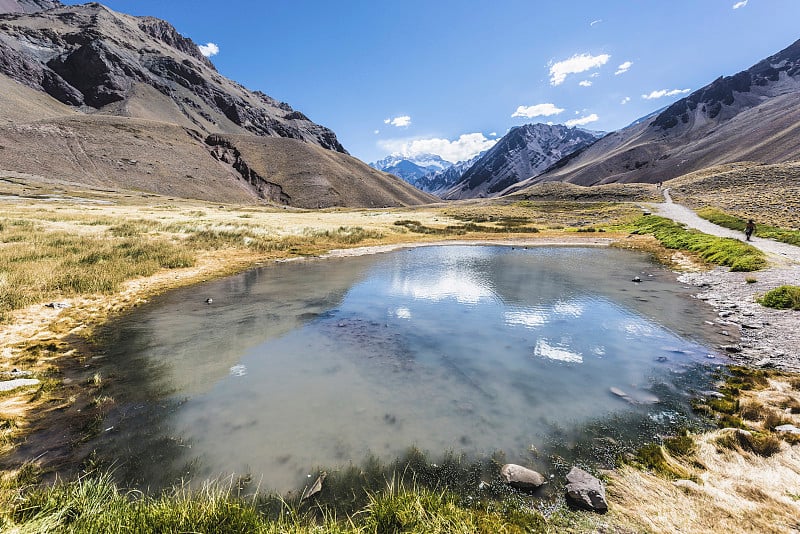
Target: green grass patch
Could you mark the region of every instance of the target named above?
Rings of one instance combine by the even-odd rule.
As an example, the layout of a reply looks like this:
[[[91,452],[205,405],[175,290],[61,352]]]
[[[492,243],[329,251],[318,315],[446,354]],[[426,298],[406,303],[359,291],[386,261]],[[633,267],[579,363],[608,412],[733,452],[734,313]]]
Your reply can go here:
[[[635,455],[632,461],[633,465],[651,472],[657,475],[671,480],[688,478],[691,476],[686,469],[672,459],[665,447],[654,443],[650,443],[640,448]]]
[[[633,224],[633,234],[652,234],[665,248],[685,250],[693,252],[709,263],[730,267],[732,271],[753,271],[766,267],[767,263],[765,255],[758,249],[738,240],[730,238],[721,238],[702,233],[695,230],[687,230],[684,226],[662,217],[649,215],[640,217]]]
[[[26,532],[77,533],[159,533],[166,532],[243,533],[418,533],[496,533],[557,532],[573,518],[568,513],[556,514],[548,521],[538,512],[520,503],[482,502],[470,505],[451,492],[388,482],[382,490],[368,493],[365,506],[349,515],[339,516],[328,508],[312,502],[287,501],[275,495],[242,496],[234,482],[227,485],[210,484],[197,491],[179,488],[154,496],[119,489],[109,475],[103,475],[45,487],[25,489],[17,499],[9,500],[10,507],[0,520],[0,527]]]
[[[766,307],[777,309],[785,309],[800,310],[800,286],[788,285],[784,285],[768,291],[763,297],[757,299],[758,303]]]
[[[714,208],[707,207],[696,211],[699,216],[715,224],[734,230],[744,232],[747,221]],[[756,230],[756,234],[760,237],[772,239],[794,245],[800,246],[800,231],[787,229],[763,224],[757,224]]]

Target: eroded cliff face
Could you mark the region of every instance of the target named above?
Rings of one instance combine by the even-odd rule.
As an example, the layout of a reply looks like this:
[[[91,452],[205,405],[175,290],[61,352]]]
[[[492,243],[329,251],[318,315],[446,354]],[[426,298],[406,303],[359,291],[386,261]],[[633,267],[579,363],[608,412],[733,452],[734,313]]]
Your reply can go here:
[[[192,40],[180,35],[168,22],[150,17],[133,17],[115,12],[97,3],[63,7],[60,2],[47,0],[0,0],[8,11],[0,17],[0,72],[27,86],[43,91],[63,103],[90,111],[99,110],[104,113],[145,118],[140,110],[170,108],[165,115],[174,115],[173,121],[208,133],[250,133],[262,136],[286,137],[314,144],[330,150],[347,153],[333,131],[311,121],[303,114],[261,92],[250,91],[238,84],[221,76]],[[142,90],[143,85],[155,90]]]
[[[291,197],[285,193],[280,185],[267,180],[249,166],[236,146],[226,138],[218,135],[210,135],[205,141],[213,158],[237,172],[257,193],[260,198],[268,201],[285,205],[291,204]]]

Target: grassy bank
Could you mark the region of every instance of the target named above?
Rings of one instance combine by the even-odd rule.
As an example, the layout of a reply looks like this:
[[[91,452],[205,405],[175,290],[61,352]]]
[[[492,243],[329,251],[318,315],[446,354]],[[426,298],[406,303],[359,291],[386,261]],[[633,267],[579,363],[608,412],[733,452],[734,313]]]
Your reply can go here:
[[[306,499],[294,494],[283,496],[241,491],[248,484],[239,479],[206,484],[195,490],[182,486],[157,494],[122,490],[109,474],[89,474],[77,480],[48,486],[35,486],[32,468],[25,469],[15,478],[6,478],[0,488],[0,528],[19,532],[112,533],[117,532],[292,533],[473,533],[510,533],[593,532],[608,525],[604,517],[569,510],[564,505],[546,506],[546,515],[537,508],[538,498],[509,489],[494,476],[490,476],[485,465],[464,462],[462,457],[448,455],[435,464],[413,449],[406,457],[390,465],[383,465],[374,460],[327,476],[320,492]]]
[[[754,247],[735,239],[712,236],[695,230],[687,230],[684,226],[662,217],[650,215],[641,217],[633,223],[633,234],[652,234],[665,248],[684,250],[692,252],[708,263],[730,267],[732,271],[739,271],[746,272],[758,270],[768,266],[764,253]]]
[[[744,232],[747,222],[746,220],[726,213],[720,210],[713,208],[707,207],[696,211],[699,216],[715,224],[734,230]],[[794,245],[800,246],[800,231],[781,228],[762,223],[757,221],[757,226],[756,235],[763,238],[772,239]]]
[[[611,475],[609,490],[620,521],[640,526],[635,531],[674,533],[737,532],[777,533],[790,532],[797,527],[800,506],[800,436],[774,430],[782,424],[800,425],[800,376],[778,371],[755,370],[742,367],[733,367],[720,371],[717,392],[706,392],[695,400],[694,409],[717,426],[718,430],[695,434],[686,432],[646,446]]]

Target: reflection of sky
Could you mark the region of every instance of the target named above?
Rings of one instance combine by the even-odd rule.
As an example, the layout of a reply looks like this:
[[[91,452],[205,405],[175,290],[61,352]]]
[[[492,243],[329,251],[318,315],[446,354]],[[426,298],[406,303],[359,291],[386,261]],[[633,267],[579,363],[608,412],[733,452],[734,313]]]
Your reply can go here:
[[[505,312],[505,323],[510,326],[523,326],[527,328],[534,328],[545,325],[555,317],[563,317],[577,319],[583,315],[585,304],[576,300],[570,301],[558,301],[549,307],[541,307],[517,309]]]
[[[540,337],[537,341],[534,351],[534,355],[544,358],[554,360],[573,363],[583,363],[583,358],[582,354],[574,352],[565,347],[552,345],[546,340]]]
[[[509,325],[520,325],[528,328],[532,328],[546,324],[548,321],[548,316],[544,311],[536,309],[529,310],[509,311],[505,313],[505,322]]]
[[[420,300],[427,300],[436,302],[448,299],[453,299],[463,304],[476,304],[485,299],[494,299],[496,295],[488,282],[477,277],[472,273],[455,270],[449,270],[432,279],[408,278],[394,280],[390,290],[390,294],[405,296]]]
[[[404,307],[399,307],[394,311],[394,315],[398,318],[405,319],[411,319],[412,315],[410,310],[408,308]]]

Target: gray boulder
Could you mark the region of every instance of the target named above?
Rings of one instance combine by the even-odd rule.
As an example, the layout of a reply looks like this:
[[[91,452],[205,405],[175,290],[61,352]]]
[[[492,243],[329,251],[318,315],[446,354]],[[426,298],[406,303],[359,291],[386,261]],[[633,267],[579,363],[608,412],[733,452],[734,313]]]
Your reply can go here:
[[[583,470],[577,467],[573,467],[567,476],[566,496],[567,501],[572,505],[582,509],[593,511],[599,513],[604,513],[608,511],[608,506],[605,495],[605,489],[603,483],[595,477]]]
[[[546,481],[543,475],[533,470],[514,464],[505,464],[501,469],[500,473],[505,482],[513,488],[528,491],[534,490],[543,485]]]

